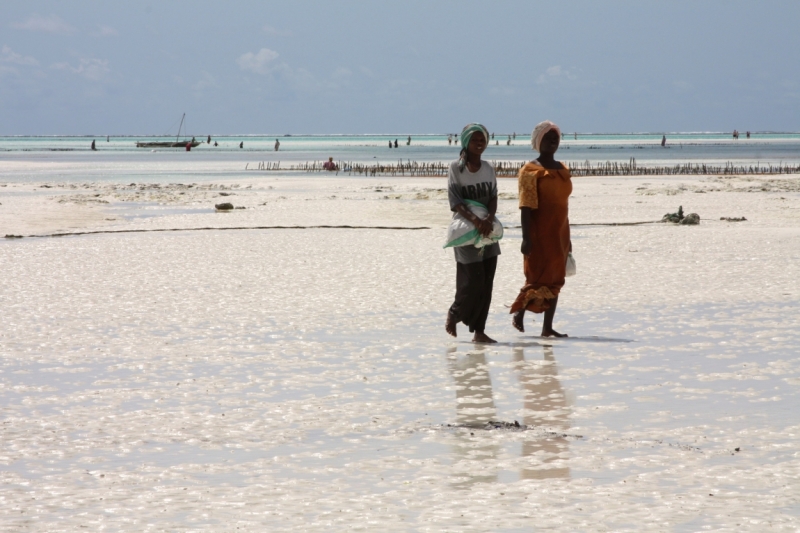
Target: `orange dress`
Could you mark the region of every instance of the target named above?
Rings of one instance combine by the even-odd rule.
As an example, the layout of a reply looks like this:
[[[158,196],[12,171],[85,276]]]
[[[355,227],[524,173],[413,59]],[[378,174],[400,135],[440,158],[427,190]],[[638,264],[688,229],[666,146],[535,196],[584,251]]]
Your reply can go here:
[[[529,231],[529,237],[531,246],[529,254],[524,257],[524,270],[526,283],[511,307],[511,314],[523,309],[539,313],[543,312],[550,308],[551,301],[557,297],[565,282],[565,266],[570,247],[570,232],[568,216],[568,199],[572,191],[571,175],[569,169],[553,170],[544,168],[537,163],[531,162],[522,167],[518,176],[520,208],[527,207],[532,210]]]

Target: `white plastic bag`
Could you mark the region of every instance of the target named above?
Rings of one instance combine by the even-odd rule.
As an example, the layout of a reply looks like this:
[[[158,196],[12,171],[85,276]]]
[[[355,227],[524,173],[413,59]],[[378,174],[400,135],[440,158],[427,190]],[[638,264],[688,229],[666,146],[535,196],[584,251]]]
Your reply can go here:
[[[447,237],[447,241],[443,247],[473,246],[479,248],[492,244],[503,238],[503,227],[500,221],[495,217],[493,221],[493,228],[491,233],[487,237],[482,236],[471,222],[456,212],[448,228]],[[486,218],[488,214],[488,209],[482,204],[478,202],[470,200],[464,200],[467,207],[473,214],[482,219]]]
[[[569,252],[566,261],[566,271],[565,276],[568,277],[575,275],[577,271],[576,262],[571,252]]]

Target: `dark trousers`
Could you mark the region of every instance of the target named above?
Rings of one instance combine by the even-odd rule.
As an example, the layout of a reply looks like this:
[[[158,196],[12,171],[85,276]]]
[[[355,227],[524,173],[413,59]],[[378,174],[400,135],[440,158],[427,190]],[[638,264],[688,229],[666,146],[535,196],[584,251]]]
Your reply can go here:
[[[462,322],[469,327],[469,332],[484,332],[492,297],[493,282],[497,265],[497,256],[480,262],[465,264],[457,263],[456,290],[455,299],[448,312],[455,322]]]

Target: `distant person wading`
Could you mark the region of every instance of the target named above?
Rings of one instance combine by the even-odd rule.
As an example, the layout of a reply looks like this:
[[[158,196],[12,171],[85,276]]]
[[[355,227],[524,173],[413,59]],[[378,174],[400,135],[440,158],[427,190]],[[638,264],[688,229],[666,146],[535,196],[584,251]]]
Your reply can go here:
[[[456,212],[474,225],[481,235],[488,236],[492,231],[497,205],[497,182],[494,168],[480,158],[487,146],[489,135],[485,127],[479,124],[468,124],[461,133],[461,158],[449,165],[448,196],[451,211]],[[445,329],[451,336],[457,337],[457,324],[462,321],[474,335],[472,341],[478,343],[496,343],[484,332],[492,297],[493,284],[500,248],[499,244],[495,243],[484,247],[462,246],[454,248],[457,269],[456,274],[456,292],[454,300],[447,314]],[[488,209],[488,215],[483,219],[473,214],[467,206],[465,200],[477,201]]]

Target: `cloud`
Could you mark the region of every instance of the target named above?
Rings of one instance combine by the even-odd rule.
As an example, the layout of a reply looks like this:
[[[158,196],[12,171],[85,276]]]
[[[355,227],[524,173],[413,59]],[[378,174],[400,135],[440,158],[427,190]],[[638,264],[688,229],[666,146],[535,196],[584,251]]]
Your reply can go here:
[[[53,64],[51,68],[58,70],[64,70],[84,77],[93,81],[98,81],[104,78],[110,71],[108,67],[108,61],[94,58],[85,58],[80,60],[80,63],[76,68],[66,62]]]
[[[282,66],[282,76],[294,89],[302,92],[311,93],[318,92],[321,88],[321,84],[311,72],[303,68],[292,69],[287,66]]]
[[[23,30],[49,33],[56,34],[68,35],[76,32],[76,29],[54,14],[48,17],[44,17],[34,14],[29,17],[26,21],[22,22],[13,23],[12,27]]]
[[[542,84],[561,79],[575,80],[577,77],[570,72],[564,69],[560,65],[556,65],[547,68],[544,74],[541,74],[537,79],[537,84]]]
[[[201,79],[192,86],[194,91],[201,92],[205,89],[209,87],[216,87],[217,85],[216,79],[210,74],[206,71],[201,71]]]
[[[266,24],[262,27],[262,31],[268,35],[272,36],[285,37],[292,36],[293,32],[290,30],[286,30],[278,29],[272,26]]]
[[[247,70],[259,74],[266,74],[270,72],[271,68],[270,64],[280,55],[276,52],[267,48],[263,48],[255,54],[249,52],[242,55],[237,59],[237,63],[242,70]]]
[[[0,62],[21,65],[35,66],[39,64],[37,60],[30,56],[23,56],[14,52],[11,48],[5,45],[0,50]]]
[[[282,87],[291,91],[309,94],[340,90],[350,85],[353,75],[353,70],[343,67],[337,67],[328,77],[320,77],[307,69],[300,67],[293,67],[278,59],[279,54],[273,50],[262,48],[256,53],[249,52],[241,55],[236,61],[242,70],[268,76],[266,83],[273,87]],[[195,87],[198,90],[207,86],[215,86],[215,80],[209,76],[199,82]],[[260,87],[264,87],[263,82],[259,80],[255,83]]]

